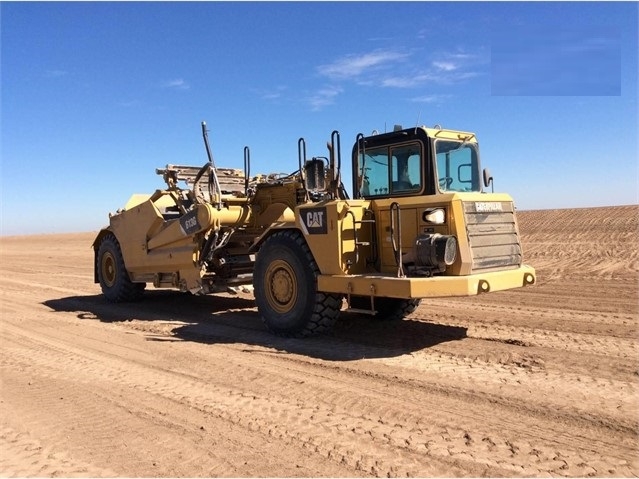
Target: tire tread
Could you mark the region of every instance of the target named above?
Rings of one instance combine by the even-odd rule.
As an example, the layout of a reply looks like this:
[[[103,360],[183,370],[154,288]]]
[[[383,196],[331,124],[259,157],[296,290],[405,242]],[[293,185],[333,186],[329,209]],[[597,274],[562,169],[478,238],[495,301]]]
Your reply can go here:
[[[110,233],[103,238],[98,249],[98,259],[97,263],[98,271],[98,275],[103,293],[107,300],[114,303],[129,302],[139,301],[143,295],[147,283],[135,283],[131,281],[126,270],[120,245],[114,234]],[[101,258],[102,254],[105,249],[110,249],[115,258],[117,271],[116,282],[112,288],[108,288],[102,281],[101,262]]]
[[[330,332],[338,318],[341,307],[341,295],[325,293],[315,291],[315,299],[311,315],[307,322],[300,330],[294,331],[288,331],[274,330],[269,324],[268,320],[262,315],[262,320],[268,329],[273,333],[279,336],[301,338]],[[299,249],[314,275],[317,276],[320,272],[319,268],[301,232],[294,230],[284,230],[275,233],[267,239],[262,248],[268,244],[292,241]]]

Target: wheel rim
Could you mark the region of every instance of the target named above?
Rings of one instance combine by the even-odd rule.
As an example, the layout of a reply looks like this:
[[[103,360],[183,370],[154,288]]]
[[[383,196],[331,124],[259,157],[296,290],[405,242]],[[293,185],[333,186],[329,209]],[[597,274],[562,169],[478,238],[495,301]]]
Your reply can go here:
[[[297,281],[292,267],[286,262],[282,260],[276,260],[270,264],[266,272],[266,297],[271,307],[279,313],[287,313],[293,308],[297,295]]]
[[[109,252],[105,252],[102,257],[101,262],[101,266],[102,278],[104,282],[107,287],[111,287],[115,284],[116,280],[116,264],[114,256]]]

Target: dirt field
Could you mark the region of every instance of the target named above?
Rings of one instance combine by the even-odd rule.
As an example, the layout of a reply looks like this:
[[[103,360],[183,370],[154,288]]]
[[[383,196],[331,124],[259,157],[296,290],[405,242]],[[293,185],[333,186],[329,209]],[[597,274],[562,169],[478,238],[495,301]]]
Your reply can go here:
[[[0,476],[19,476],[639,476],[639,281],[639,206],[518,213],[527,261],[538,269],[538,284],[530,288],[469,298],[425,301],[410,319],[388,325],[345,313],[332,336],[300,340],[277,338],[266,332],[249,297],[196,297],[168,291],[150,291],[140,304],[107,305],[93,281],[91,242],[95,233],[0,238],[1,341],[0,346]]]

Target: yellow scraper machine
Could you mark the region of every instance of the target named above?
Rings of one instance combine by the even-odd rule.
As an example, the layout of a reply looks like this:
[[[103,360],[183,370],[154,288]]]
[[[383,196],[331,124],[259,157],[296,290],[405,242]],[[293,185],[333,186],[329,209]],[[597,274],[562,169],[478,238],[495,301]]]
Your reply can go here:
[[[110,224],[99,232],[93,244],[95,255],[95,283],[99,282],[107,300],[115,302],[139,300],[148,282],[157,288],[173,288],[200,294],[253,290],[260,317],[275,335],[300,337],[331,330],[343,308],[386,320],[401,319],[414,311],[422,298],[476,295],[535,284],[535,270],[524,264],[513,199],[507,194],[481,191],[493,185],[489,171],[480,169],[478,141],[473,133],[435,128],[417,127],[368,136],[358,135],[352,149],[353,199],[349,198],[341,179],[340,135],[334,130],[328,143],[328,156],[307,158],[305,139],[298,139],[298,170],[292,173],[250,175],[250,150],[244,147],[244,170],[215,167],[205,122],[201,126],[208,161],[203,167],[172,165],[156,170],[168,186],[149,195],[134,194],[122,209],[109,216]]]

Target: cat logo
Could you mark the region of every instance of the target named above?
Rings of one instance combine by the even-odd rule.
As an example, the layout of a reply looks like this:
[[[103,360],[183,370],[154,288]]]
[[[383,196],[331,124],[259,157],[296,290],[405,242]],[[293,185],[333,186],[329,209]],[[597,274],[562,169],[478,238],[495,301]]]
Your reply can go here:
[[[300,214],[303,226],[306,234],[327,234],[326,215],[326,208],[308,208],[301,210]]]
[[[309,228],[317,228],[317,227],[321,228],[323,225],[323,220],[324,212],[307,212],[307,218],[306,223]]]

